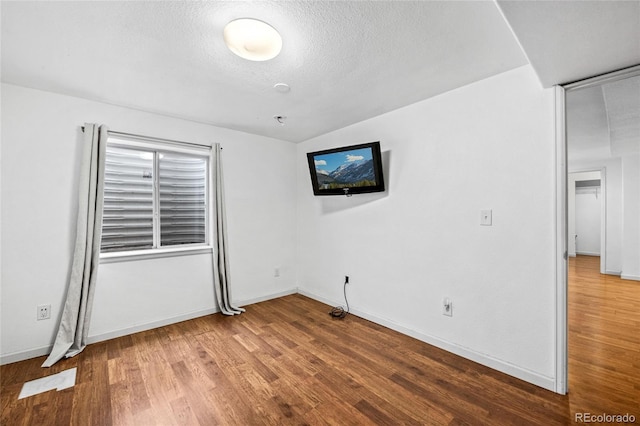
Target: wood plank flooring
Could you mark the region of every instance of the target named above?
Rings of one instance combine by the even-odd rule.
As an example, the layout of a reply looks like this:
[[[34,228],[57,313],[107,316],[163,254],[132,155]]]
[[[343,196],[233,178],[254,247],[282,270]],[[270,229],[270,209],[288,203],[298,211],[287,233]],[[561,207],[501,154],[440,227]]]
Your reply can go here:
[[[569,260],[569,272],[568,316],[569,324],[569,390],[572,412],[609,413],[629,413],[635,415],[636,423],[640,423],[640,282],[622,279],[616,276],[599,274],[600,258],[591,256],[578,256]]]
[[[638,326],[640,283],[605,277],[595,277],[590,263],[571,262],[571,273],[581,283],[570,286],[570,396],[561,396],[495,371],[354,316],[339,321],[328,316],[329,307],[298,294],[249,306],[246,314],[236,317],[213,315],[91,345],[81,354],[47,369],[39,368],[45,357],[1,366],[1,425],[324,425],[463,424],[528,425],[570,424],[576,412],[605,413],[634,413],[640,423],[638,404],[640,370]],[[76,387],[61,391],[52,391],[20,400],[16,399],[24,382],[74,367],[78,367]]]

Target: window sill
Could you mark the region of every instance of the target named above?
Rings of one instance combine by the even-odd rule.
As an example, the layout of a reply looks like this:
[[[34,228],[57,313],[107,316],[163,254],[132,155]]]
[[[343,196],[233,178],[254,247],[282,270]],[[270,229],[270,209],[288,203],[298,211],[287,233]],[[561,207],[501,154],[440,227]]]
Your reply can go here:
[[[156,249],[102,253],[100,255],[100,264],[114,263],[121,262],[142,260],[192,255],[207,253],[212,253],[212,246],[192,246],[190,247],[176,247]]]

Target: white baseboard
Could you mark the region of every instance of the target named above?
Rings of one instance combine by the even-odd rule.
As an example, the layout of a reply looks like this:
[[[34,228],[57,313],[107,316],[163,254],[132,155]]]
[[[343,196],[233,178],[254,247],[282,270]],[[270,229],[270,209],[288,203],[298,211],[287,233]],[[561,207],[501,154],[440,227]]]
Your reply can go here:
[[[621,272],[619,271],[617,271],[605,270],[605,274],[608,275],[621,276]]]
[[[411,329],[384,318],[356,309],[351,309],[351,313],[355,315],[455,354],[549,390],[554,391],[555,382],[553,378],[547,377],[507,362],[456,344]],[[164,319],[88,337],[89,344],[124,336],[219,312],[218,308],[210,308]],[[236,301],[237,306],[245,306],[293,294],[298,293],[331,306],[336,306],[340,304],[302,289],[291,289],[281,292],[262,296],[243,301]],[[0,356],[0,365],[7,364],[50,354],[52,345],[46,346]],[[640,276],[634,278],[640,281]]]
[[[0,365],[3,365],[21,361],[42,356],[48,355],[53,347],[53,344],[49,345],[24,351],[22,351],[6,354],[0,355]]]
[[[96,335],[88,336],[88,344],[91,344],[116,338],[161,327],[172,324],[212,314],[219,312],[219,308],[215,307],[183,314],[176,316],[133,326]],[[0,365],[8,364],[42,356],[48,355],[51,351],[53,344],[42,347],[8,354],[0,355]],[[297,293],[297,288],[293,288],[282,292],[265,295],[247,300],[241,301],[234,301],[237,306],[245,306]]]
[[[288,290],[277,293],[275,293],[259,297],[246,300],[241,302],[237,302],[237,306],[245,306],[257,303],[290,295],[299,293],[297,288],[293,288]]]
[[[188,320],[197,318],[219,312],[219,308],[210,308],[179,315],[172,317],[137,325],[96,335],[88,336],[87,340],[87,344],[91,344],[141,332]]]
[[[219,308],[215,307],[168,318],[139,325],[98,335],[88,337],[88,344],[94,343],[128,335],[161,327],[213,314],[220,312]],[[234,304],[241,307],[297,293],[297,288],[277,293],[265,295],[247,300],[241,301],[234,301]]]
[[[473,350],[441,339],[433,336],[416,331],[396,323],[390,320],[376,316],[360,310],[351,308],[350,313],[357,316],[399,332],[431,345],[447,351],[509,375],[551,391],[555,391],[555,382],[554,378],[546,376],[540,374],[493,357],[489,355],[480,353]],[[336,306],[340,304],[302,289],[298,289],[298,293],[310,298],[332,306]]]
[[[640,276],[636,275],[632,275],[621,273],[620,276],[623,279],[627,280],[631,280],[640,281]]]
[[[600,255],[600,253],[596,252],[589,252],[579,251],[581,252],[576,252],[577,255],[591,256],[595,257],[599,257]]]

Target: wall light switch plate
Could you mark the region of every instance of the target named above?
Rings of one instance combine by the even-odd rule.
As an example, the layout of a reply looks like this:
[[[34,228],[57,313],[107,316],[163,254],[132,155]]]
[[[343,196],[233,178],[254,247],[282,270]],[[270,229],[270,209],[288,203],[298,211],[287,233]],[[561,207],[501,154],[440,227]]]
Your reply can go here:
[[[491,226],[492,224],[492,211],[493,210],[490,209],[486,210],[481,210],[480,224],[483,226]]]
[[[452,311],[452,303],[450,299],[448,298],[444,298],[443,301],[442,310],[442,314],[446,316],[450,316],[451,317],[453,312]]]

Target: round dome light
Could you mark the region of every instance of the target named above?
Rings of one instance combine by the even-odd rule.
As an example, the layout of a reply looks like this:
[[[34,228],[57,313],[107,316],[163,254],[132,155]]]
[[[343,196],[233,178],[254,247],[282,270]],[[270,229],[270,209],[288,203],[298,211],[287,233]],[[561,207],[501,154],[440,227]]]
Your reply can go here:
[[[287,93],[291,91],[290,86],[285,83],[278,83],[274,85],[274,88],[277,92],[282,93]]]
[[[265,61],[274,58],[280,53],[282,46],[282,39],[279,33],[273,27],[266,23],[255,19],[247,18],[241,18],[229,22],[224,29],[224,41],[231,51],[242,58],[254,61]]]

